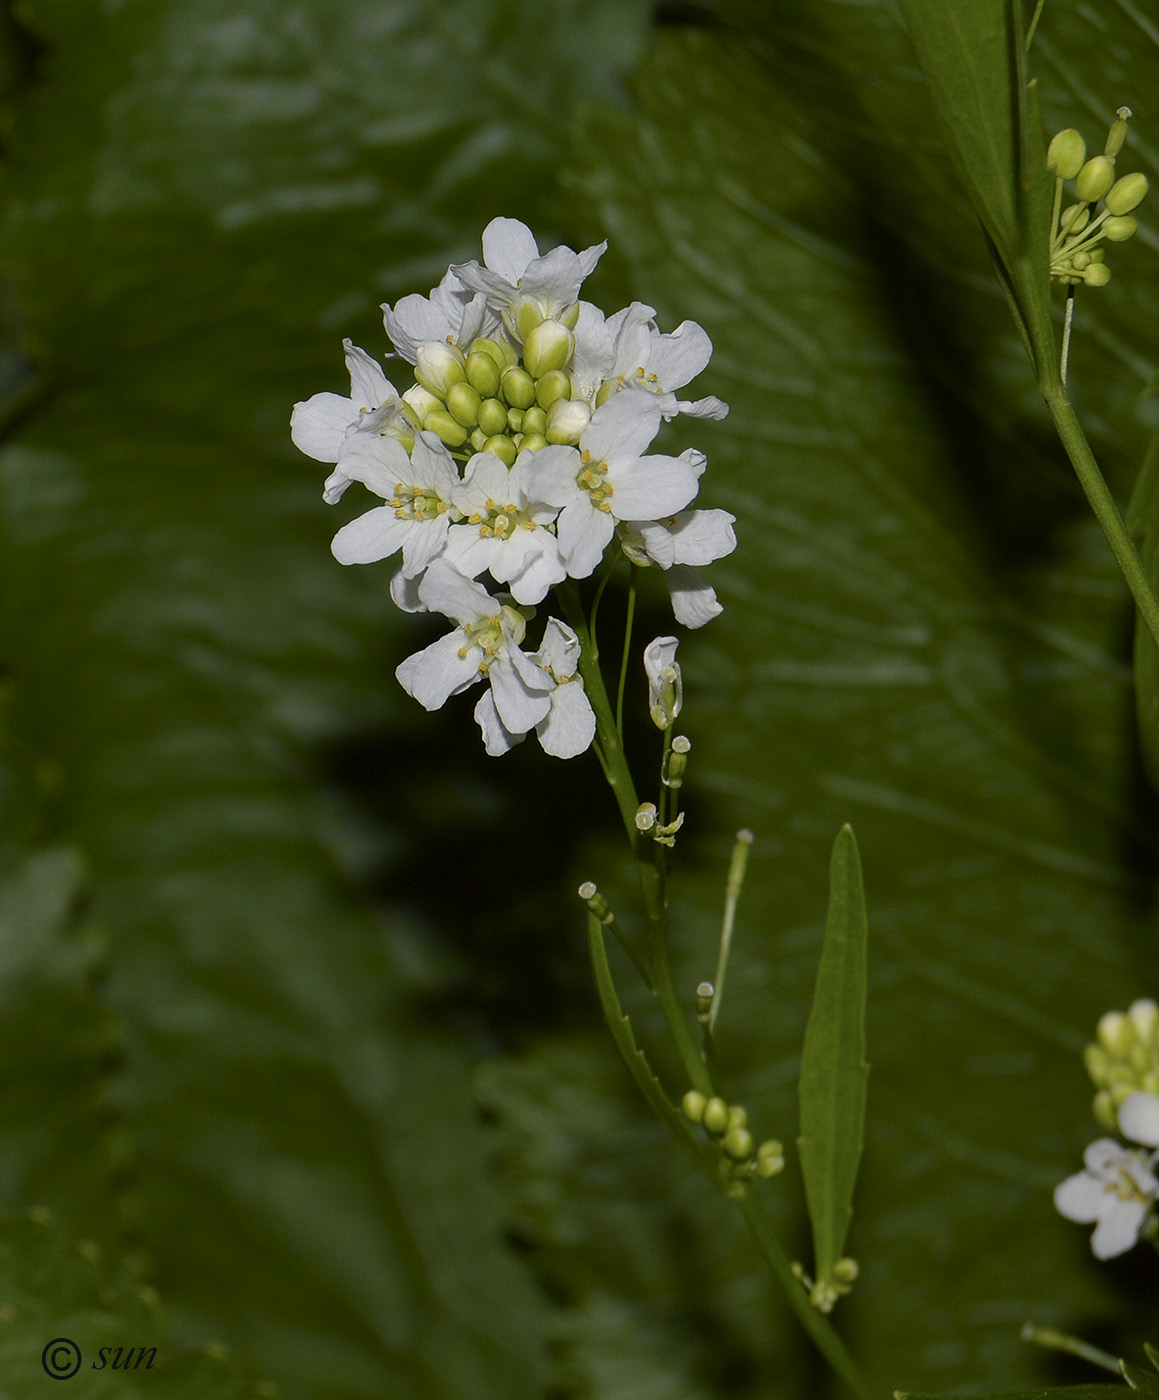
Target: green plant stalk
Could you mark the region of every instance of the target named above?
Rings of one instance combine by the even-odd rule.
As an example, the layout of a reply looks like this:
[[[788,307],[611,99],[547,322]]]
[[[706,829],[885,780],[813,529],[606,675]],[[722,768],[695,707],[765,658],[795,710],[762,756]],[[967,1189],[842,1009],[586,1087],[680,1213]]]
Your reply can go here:
[[[1093,511],[1101,526],[1138,609],[1155,643],[1159,647],[1159,605],[1120,512],[1102,475],[1065,389],[1057,385],[1044,395],[1054,425]]]
[[[691,1085],[710,1097],[713,1092],[711,1077],[697,1047],[688,1018],[677,993],[668,950],[662,875],[656,859],[657,845],[645,841],[636,827],[635,816],[639,803],[614,715],[597,659],[592,656],[586,620],[576,587],[569,581],[557,589],[569,625],[574,629],[581,643],[579,671],[596,719],[597,737],[607,778],[617,802],[636,859],[646,913],[649,952],[654,981],[654,991]]]

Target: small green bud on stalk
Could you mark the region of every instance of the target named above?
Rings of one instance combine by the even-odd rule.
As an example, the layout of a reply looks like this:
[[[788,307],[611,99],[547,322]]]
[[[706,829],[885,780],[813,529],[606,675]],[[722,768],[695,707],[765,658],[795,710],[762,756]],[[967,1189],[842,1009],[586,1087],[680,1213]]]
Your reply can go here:
[[[421,346],[416,354],[415,377],[422,386],[438,399],[445,399],[451,386],[466,381],[466,360],[460,350],[444,341],[432,341]]]
[[[489,437],[485,443],[482,450],[498,457],[509,467],[513,465],[517,456],[517,449],[515,443],[510,437],[501,434]]]
[[[1128,1009],[1128,1017],[1137,1035],[1144,1041],[1155,1039],[1159,1026],[1159,1005],[1149,999],[1137,999]]]
[[[748,1123],[747,1112],[743,1106],[739,1105],[731,1105],[729,1109],[728,1126],[730,1130],[736,1128],[746,1128]]]
[[[524,411],[522,417],[522,432],[545,435],[547,422],[547,416],[543,409],[536,406]]]
[[[455,420],[468,429],[478,426],[478,413],[481,402],[481,397],[478,391],[465,381],[452,386],[448,392],[446,399],[447,410]]]
[[[530,334],[544,319],[543,313],[534,302],[527,300],[522,300],[516,309],[514,320],[514,328],[519,339],[524,342]]]
[[[1104,263],[1092,262],[1082,273],[1082,280],[1087,286],[1097,287],[1106,285],[1111,277],[1111,269]]]
[[[754,1147],[752,1135],[744,1128],[737,1127],[728,1130],[724,1137],[722,1145],[725,1153],[735,1161],[743,1161],[752,1155]]]
[[[1060,131],[1053,137],[1048,148],[1047,159],[1048,168],[1059,179],[1067,180],[1075,178],[1082,167],[1086,157],[1085,143],[1080,133],[1072,128]]]
[[[482,427],[477,427],[471,434],[470,440],[475,452],[482,452],[489,435]]]
[[[528,372],[537,380],[549,372],[561,370],[570,361],[575,348],[575,335],[558,321],[544,320],[526,336],[523,348],[523,361]]]
[[[501,383],[503,396],[511,407],[526,409],[536,402],[536,383],[525,370],[517,367],[511,367],[503,373]]]
[[[1112,216],[1126,215],[1140,204],[1148,192],[1149,184],[1146,176],[1139,172],[1133,172],[1116,181],[1105,198],[1106,207]]]
[[[1081,199],[1088,203],[1093,203],[1103,198],[1115,183],[1113,162],[1105,156],[1100,155],[1092,158],[1083,165],[1076,179],[1076,191]]]
[[[1060,229],[1063,234],[1074,234],[1082,231],[1090,221],[1090,211],[1086,204],[1079,203],[1069,206],[1063,212],[1060,218]]]
[[[498,393],[501,380],[502,368],[490,354],[482,351],[474,351],[468,356],[466,368],[468,382],[481,396],[490,398]]]
[[[1092,1105],[1095,1117],[1102,1126],[1111,1131],[1117,1131],[1117,1112],[1113,1096],[1109,1091],[1104,1089],[1096,1094]]]
[[[682,1109],[686,1117],[694,1123],[702,1123],[708,1099],[697,1090],[691,1089],[682,1098]]]
[[[478,337],[471,343],[470,354],[482,353],[486,354],[492,358],[498,366],[501,372],[508,367],[513,366],[518,363],[518,357],[513,347],[505,340],[499,340],[488,337]]]
[[[455,448],[462,446],[468,438],[468,431],[446,409],[438,408],[430,412],[425,418],[425,427],[429,430],[435,432],[448,447]]]
[[[1102,225],[1102,232],[1107,239],[1112,242],[1123,242],[1134,236],[1138,228],[1138,220],[1132,215],[1124,215],[1107,218]]]
[[[1117,118],[1111,127],[1104,148],[1104,154],[1113,161],[1121,150],[1124,144],[1128,129],[1128,121],[1132,114],[1128,107],[1122,106],[1117,111]]]
[[[591,410],[588,404],[582,400],[558,399],[551,406],[546,415],[546,436],[549,443],[565,445],[576,445],[591,420]]]
[[[521,435],[519,446],[522,451],[538,451],[548,445],[548,440],[544,435],[537,433],[527,433]]]
[[[704,1127],[711,1135],[718,1136],[726,1131],[728,1124],[728,1105],[724,1099],[714,1096],[708,1100],[705,1106],[702,1121]]]
[[[1083,271],[1091,262],[1090,252],[1080,251],[1073,254],[1070,259],[1070,266],[1077,271]]]
[[[771,1139],[762,1142],[757,1150],[757,1172],[763,1179],[768,1179],[777,1174],[784,1169],[785,1162],[782,1142]]]
[[[522,422],[525,411],[517,408],[509,408],[507,411],[507,423],[509,431],[513,433],[517,433],[522,431]]]
[[[1116,1058],[1128,1054],[1133,1042],[1133,1031],[1127,1018],[1122,1012],[1112,1011],[1104,1014],[1097,1023],[1097,1031],[1098,1039],[1109,1053]]]
[[[572,392],[572,384],[570,376],[563,370],[557,369],[548,372],[538,379],[536,385],[536,400],[541,408],[546,410],[559,399],[569,399]]]
[[[859,1274],[859,1266],[856,1260],[851,1257],[843,1257],[833,1267],[833,1277],[836,1282],[846,1285],[851,1285],[857,1278]]]
[[[484,398],[479,406],[478,417],[479,428],[488,436],[504,433],[508,426],[508,411],[502,401],[494,397]]]

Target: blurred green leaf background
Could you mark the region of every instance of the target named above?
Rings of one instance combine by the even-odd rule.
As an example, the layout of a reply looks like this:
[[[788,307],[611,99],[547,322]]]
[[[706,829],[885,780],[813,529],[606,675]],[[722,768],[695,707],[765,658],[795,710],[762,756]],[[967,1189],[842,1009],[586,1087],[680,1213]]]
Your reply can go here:
[[[695,389],[732,402],[725,424],[673,424],[662,451],[696,443],[710,454],[701,501],[736,513],[740,548],[713,569],[725,614],[682,645],[692,760],[674,891],[681,986],[708,976],[733,831],[757,834],[718,1036],[726,1087],[763,1136],[796,1136],[795,1079],[824,920],[827,853],[843,821],[857,829],[871,917],[867,1144],[849,1244],[863,1275],[835,1317],[877,1391],[1002,1388],[1090,1376],[1021,1345],[1017,1329],[1034,1318],[1134,1356],[1156,1275],[1141,1256],[1096,1266],[1082,1230],[1054,1214],[1049,1193],[1095,1133],[1080,1053],[1100,1012],[1154,992],[1156,805],[1137,754],[1126,592],[1055,442],[891,0],[644,4],[636,0],[20,0],[4,12],[3,106],[0,784],[0,1208],[48,1208],[52,1224],[10,1220],[0,1254],[0,1394],[37,1396],[39,1346],[72,1326],[83,1349],[153,1325],[173,1353],[220,1341],[294,1400],[762,1400],[834,1391],[738,1224],[637,1103],[598,1017],[574,887],[586,877],[629,899],[613,808],[590,757],[564,765],[529,747],[488,760],[463,700],[430,717],[396,687],[392,668],[430,634],[388,603],[389,567],[341,569],[327,541],[360,504],[322,505],[322,468],[289,445],[291,404],[344,383],[341,337],[385,353],[378,303],[431,287],[499,213],[527,220],[544,246],[611,241],[585,294],[610,311],[634,297],[709,329],[717,355]],[[1101,461],[1125,500],[1156,422],[1159,237],[1145,205],[1140,236],[1112,253],[1113,283],[1080,297],[1070,382]],[[1136,3],[1048,0],[1032,55],[1049,130],[1074,124],[1096,145],[1121,102],[1136,110],[1124,166],[1157,176],[1159,30]],[[801,1185],[791,1169],[764,1191],[796,1257],[808,1258]],[[61,1258],[101,1259],[100,1307],[78,1304]],[[54,1265],[26,1283],[36,1227],[52,1231]],[[145,1287],[161,1297],[156,1323],[116,1301]],[[651,595],[639,636],[671,629],[663,597]],[[638,1036],[656,1039],[644,999],[629,996]]]

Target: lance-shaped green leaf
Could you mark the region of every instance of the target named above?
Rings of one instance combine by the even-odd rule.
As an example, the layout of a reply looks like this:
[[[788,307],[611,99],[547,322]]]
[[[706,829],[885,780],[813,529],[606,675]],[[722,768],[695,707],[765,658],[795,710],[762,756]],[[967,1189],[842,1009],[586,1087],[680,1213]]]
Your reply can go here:
[[[1131,1388],[1152,1400],[1159,1400],[1159,1375],[1119,1358],[1119,1370]]]
[[[852,1213],[852,1200],[863,1143],[868,1067],[865,1056],[865,1009],[867,989],[867,915],[857,846],[851,827],[844,826],[836,839],[831,860],[829,906],[824,940],[811,1011],[805,1034],[799,1087],[801,1132],[798,1139],[808,1210],[812,1227],[817,1283],[832,1282],[834,1267],[841,1257]]]
[[[1049,250],[1051,195],[1037,91],[1028,78],[1024,26],[1019,0],[960,0],[949,6],[942,0],[901,0],[901,7],[953,160],[989,243],[998,273],[1041,386],[1053,385],[1058,377],[1050,306]]]

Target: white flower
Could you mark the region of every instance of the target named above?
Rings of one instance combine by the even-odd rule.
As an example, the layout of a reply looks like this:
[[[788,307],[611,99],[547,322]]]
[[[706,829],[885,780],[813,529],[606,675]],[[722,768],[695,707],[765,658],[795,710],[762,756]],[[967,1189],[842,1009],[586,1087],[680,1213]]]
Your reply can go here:
[[[672,725],[682,709],[683,697],[681,669],[675,658],[679,642],[674,636],[657,637],[645,647],[644,663],[649,685],[649,703],[651,720],[662,731]]]
[[[622,386],[628,385],[666,396],[687,384],[708,365],[712,352],[712,343],[704,329],[696,322],[684,321],[671,333],[661,333],[656,325],[654,308],[635,302],[608,319],[607,328],[614,337],[614,359],[608,377]],[[670,419],[677,411],[696,417],[723,419],[729,407],[713,395],[696,401],[675,400],[665,405],[664,416]]]
[[[534,500],[525,486],[525,472],[533,454],[525,452],[510,469],[493,453],[483,452],[470,458],[463,481],[456,484],[451,499],[464,522],[450,526],[444,556],[466,576],[474,578],[486,569],[499,582],[508,584],[517,602],[530,605],[542,601],[549,589],[568,575],[560,558],[557,538],[546,528],[557,516],[557,507]]]
[[[1130,1094],[1119,1107],[1117,1118],[1120,1130],[1129,1140],[1154,1148],[1159,1148],[1159,1096],[1143,1091],[1137,1091]]]
[[[291,418],[291,436],[294,443],[303,453],[319,461],[337,463],[345,437],[364,424],[367,415],[374,415],[385,406],[399,405],[399,397],[377,361],[347,338],[343,341],[346,363],[351,379],[350,397],[324,391],[294,405]],[[335,471],[327,481],[324,490],[324,499],[331,504],[339,500],[351,480],[340,471]]]
[[[389,304],[382,304],[384,323],[387,333],[399,354],[413,365],[422,346],[433,341],[457,345],[466,350],[476,337],[489,335],[498,327],[498,319],[488,308],[484,297],[475,293],[458,278],[453,267],[444,276],[438,287],[432,289],[429,298],[415,293],[404,297],[392,308]]]
[[[722,611],[712,587],[702,580],[697,568],[732,552],[736,546],[733,515],[727,511],[716,509],[681,512],[664,520],[623,522],[619,529],[624,554],[636,565],[655,564],[663,570],[677,620],[683,625],[695,628],[703,625]]]
[[[594,406],[597,393],[611,374],[615,358],[614,336],[602,311],[589,303],[580,300],[578,316],[574,329],[575,347],[568,369],[573,384],[573,396]]]
[[[606,249],[606,241],[578,253],[561,244],[541,257],[535,239],[527,225],[510,218],[495,218],[483,232],[484,267],[473,261],[450,269],[464,285],[485,296],[489,306],[500,314],[509,332],[519,340],[542,319],[559,320],[575,307],[580,287]],[[532,316],[519,317],[526,307]]]
[[[586,578],[597,566],[619,520],[647,520],[680,511],[695,496],[705,457],[691,448],[679,457],[644,454],[659,429],[661,414],[657,400],[651,395],[625,393],[616,395],[593,415],[576,448],[561,445],[542,448],[531,456],[524,478],[524,489],[535,498],[562,508],[556,524],[560,553],[571,577]]]
[[[1136,1243],[1147,1215],[1159,1191],[1159,1181],[1151,1170],[1153,1163],[1141,1153],[1129,1150],[1111,1139],[1102,1138],[1089,1145],[1084,1154],[1085,1171],[1069,1177],[1054,1190],[1054,1204],[1062,1215],[1079,1223],[1098,1222],[1091,1239],[1092,1252],[1100,1259],[1108,1259],[1123,1253]]]
[[[551,755],[569,759],[587,750],[595,734],[595,718],[584,689],[582,678],[576,673],[580,655],[579,639],[571,628],[552,617],[548,622],[540,649],[533,658],[556,683],[550,694],[551,707],[546,717],[534,726],[542,748]],[[475,710],[475,717],[483,733],[486,751],[494,756],[504,753],[525,737],[526,731],[513,732],[500,719],[492,692],[488,691],[480,698]]]
[[[331,544],[334,555],[342,564],[371,563],[384,559],[401,549],[403,554],[402,574],[410,579],[420,574],[444,547],[453,510],[452,496],[460,481],[452,458],[434,433],[418,433],[411,456],[396,438],[357,432],[345,441],[338,468],[350,479],[359,481],[387,502],[341,527]]]
[[[433,560],[417,590],[429,610],[441,612],[459,624],[454,630],[420,652],[409,657],[396,668],[396,676],[404,689],[430,712],[441,707],[448,698],[484,678],[489,682],[497,714],[505,727],[513,734],[525,733],[548,716],[555,683],[546,671],[520,649],[527,623],[519,610],[488,594],[479,584],[464,578],[446,559]]]

